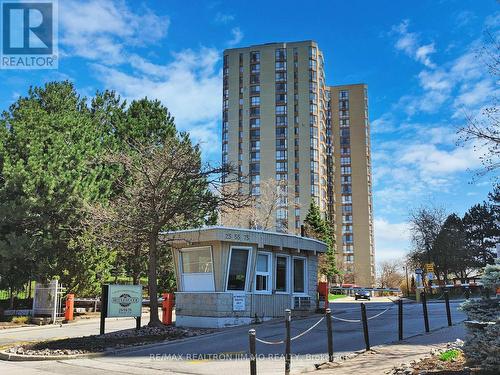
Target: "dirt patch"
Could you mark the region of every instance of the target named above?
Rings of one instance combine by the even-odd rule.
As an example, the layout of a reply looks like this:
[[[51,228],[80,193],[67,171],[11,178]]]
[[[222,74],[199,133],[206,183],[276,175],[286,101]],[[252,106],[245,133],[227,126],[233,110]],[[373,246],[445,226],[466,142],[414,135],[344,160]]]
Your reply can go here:
[[[436,375],[470,375],[479,373],[477,369],[469,368],[466,362],[466,358],[462,349],[463,345],[463,340],[456,340],[455,342],[449,343],[445,347],[437,349],[431,349],[430,356],[426,356],[417,361],[413,361],[408,364],[404,363],[399,366],[393,368],[389,374],[396,375],[425,375],[429,374]]]
[[[471,370],[466,368],[466,360],[462,351],[457,350],[457,356],[452,359],[448,360],[442,360],[440,355],[435,355],[429,358],[425,358],[413,365],[413,374],[447,374],[466,375],[471,374]]]

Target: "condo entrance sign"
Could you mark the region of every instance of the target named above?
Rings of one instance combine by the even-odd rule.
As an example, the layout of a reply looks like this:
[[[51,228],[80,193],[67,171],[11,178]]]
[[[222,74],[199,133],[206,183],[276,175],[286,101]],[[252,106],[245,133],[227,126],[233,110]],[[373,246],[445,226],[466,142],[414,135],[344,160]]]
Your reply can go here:
[[[141,285],[107,285],[108,289],[107,312],[107,317],[141,317],[142,299],[142,289]]]
[[[101,307],[101,318],[100,333],[104,335],[105,327],[105,318],[114,317],[136,317],[136,328],[139,329],[140,327],[142,307],[142,285],[126,285],[110,284],[102,286]]]

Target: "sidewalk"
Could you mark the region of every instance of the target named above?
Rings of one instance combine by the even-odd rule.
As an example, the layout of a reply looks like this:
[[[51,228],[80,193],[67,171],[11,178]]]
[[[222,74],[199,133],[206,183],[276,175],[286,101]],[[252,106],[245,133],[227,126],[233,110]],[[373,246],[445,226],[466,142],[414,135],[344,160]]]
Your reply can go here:
[[[463,323],[458,325],[439,329],[427,334],[412,337],[406,340],[397,343],[377,346],[373,347],[371,352],[365,352],[347,360],[325,365],[320,368],[319,374],[324,375],[335,375],[346,374],[367,375],[384,374],[388,372],[396,366],[400,366],[403,363],[408,363],[414,360],[418,360],[425,356],[430,356],[431,349],[446,347],[446,343],[455,341],[457,339],[464,339],[465,333]]]

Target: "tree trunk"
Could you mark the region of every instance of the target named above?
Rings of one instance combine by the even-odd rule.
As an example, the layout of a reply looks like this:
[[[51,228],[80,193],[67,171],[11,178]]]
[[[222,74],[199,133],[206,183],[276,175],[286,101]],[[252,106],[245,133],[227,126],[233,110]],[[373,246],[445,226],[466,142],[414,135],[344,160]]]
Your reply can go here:
[[[149,296],[150,302],[150,317],[149,326],[161,326],[162,324],[159,318],[158,310],[157,287],[157,232],[150,233],[149,244],[148,281]]]
[[[140,281],[140,276],[141,270],[140,272],[140,267],[137,267],[135,263],[134,265],[133,263],[132,268],[133,276],[132,274],[133,279],[133,283],[134,285],[138,285]],[[139,264],[140,266],[140,256],[141,256],[140,252],[141,248],[140,245],[136,245],[134,250],[134,254],[135,258]]]
[[[14,296],[13,289],[14,288],[10,287],[10,294],[9,298],[10,302],[9,303],[9,309],[14,309]]]

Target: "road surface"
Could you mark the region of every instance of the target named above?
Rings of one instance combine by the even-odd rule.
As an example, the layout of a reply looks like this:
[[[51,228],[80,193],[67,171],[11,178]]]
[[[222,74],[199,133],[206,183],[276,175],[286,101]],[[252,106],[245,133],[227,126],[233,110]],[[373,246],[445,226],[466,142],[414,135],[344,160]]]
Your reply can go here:
[[[213,360],[200,360],[201,355],[211,354],[226,359],[230,352],[232,356],[244,356],[248,347],[248,326],[226,329],[213,334],[128,350],[115,356],[62,361],[9,363],[4,365],[9,374],[29,375],[34,374],[65,374],[69,373],[77,375],[100,374],[104,375],[117,374],[141,374],[180,373],[189,374],[240,373],[248,373],[248,360],[219,361]],[[308,333],[292,342],[292,366],[293,372],[311,369],[314,363],[324,362],[326,358],[326,324],[323,320],[319,325]],[[372,317],[382,312],[389,307],[395,306],[383,314],[369,321],[370,342],[372,346],[397,341],[397,306],[390,303],[366,303],[368,317]],[[361,322],[353,323],[334,320],[334,350],[337,355],[363,349],[364,343]],[[268,345],[257,343],[257,351],[260,365],[269,373],[282,372],[284,345]],[[424,329],[422,306],[418,304],[404,304],[404,336],[408,337],[423,333]],[[280,341],[284,336],[284,321],[272,321],[254,326],[258,337],[267,341]],[[349,302],[343,303],[331,303],[332,314],[340,319],[356,320],[360,318],[360,303]],[[432,303],[428,305],[431,331],[447,325],[444,303]],[[321,315],[314,315],[306,318],[296,318],[291,321],[292,336],[299,334],[321,319]],[[459,303],[452,303],[452,319],[456,323],[465,319],[465,315],[457,310]],[[0,374],[2,371],[3,363],[0,361]],[[447,340],[454,338],[442,337]]]

